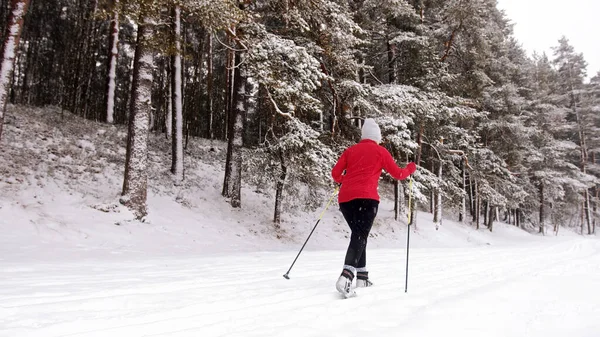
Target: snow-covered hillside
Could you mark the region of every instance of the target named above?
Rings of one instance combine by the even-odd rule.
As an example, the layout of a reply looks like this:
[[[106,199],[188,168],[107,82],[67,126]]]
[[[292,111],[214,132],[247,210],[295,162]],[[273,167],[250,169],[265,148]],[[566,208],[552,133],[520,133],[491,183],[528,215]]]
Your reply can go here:
[[[256,194],[254,186],[244,186],[243,209],[232,209],[221,195],[225,149],[225,143],[192,138],[186,153],[186,180],[183,186],[173,187],[170,171],[170,143],[161,135],[151,134],[149,210],[148,223],[131,222],[133,216],[117,202],[122,187],[126,134],[126,128],[91,122],[56,109],[41,109],[11,106],[0,153],[0,226],[5,234],[0,243],[8,251],[25,256],[37,256],[40,249],[48,251],[45,257],[69,255],[74,250],[82,255],[109,254],[146,254],[215,253],[249,251],[294,250],[302,244],[326,203],[326,197],[318,210],[308,213],[297,211],[284,213],[282,228],[278,229],[271,223],[275,198],[264,192]],[[419,226],[413,237],[415,246],[453,246],[507,243],[532,239],[531,235],[510,226],[498,225],[494,234],[455,224],[446,219],[440,231],[434,231],[430,214],[419,213]],[[406,219],[393,221],[393,206],[389,197],[384,197],[369,246],[387,248],[404,247]],[[343,249],[347,243],[347,227],[334,201],[306,249]]]
[[[118,203],[124,161],[126,129],[87,121],[52,108],[42,109],[9,106],[5,132],[0,147],[0,336],[364,336],[564,336],[600,336],[598,285],[600,281],[600,245],[596,237],[583,237],[564,229],[556,236],[541,236],[498,222],[491,233],[445,219],[439,230],[434,228],[430,214],[419,212],[417,230],[412,231],[409,292],[404,294],[406,221],[393,221],[393,207],[389,196],[384,196],[369,244],[368,264],[376,287],[358,290],[358,298],[341,301],[335,293],[334,283],[341,270],[348,231],[335,203],[328,210],[290,274],[290,281],[283,277],[325,205],[313,212],[285,212],[281,230],[272,225],[273,197],[250,186],[243,188],[243,209],[232,209],[221,196],[225,144],[192,138],[186,153],[186,184],[174,187],[170,177],[170,143],[159,135],[151,135],[149,212],[147,223],[131,221],[133,216]]]

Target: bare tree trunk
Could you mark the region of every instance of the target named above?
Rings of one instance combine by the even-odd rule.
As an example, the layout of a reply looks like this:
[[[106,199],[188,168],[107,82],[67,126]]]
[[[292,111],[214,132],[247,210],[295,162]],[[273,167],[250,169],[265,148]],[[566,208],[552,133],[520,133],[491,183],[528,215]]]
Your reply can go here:
[[[480,213],[481,201],[479,188],[477,183],[475,183],[475,188],[476,192],[475,199],[475,215],[474,213],[476,225],[476,229],[479,229],[480,227]]]
[[[230,136],[229,141],[229,148],[231,152],[231,170],[229,186],[231,187],[230,192],[231,206],[235,208],[241,207],[241,178],[243,158],[242,150],[243,144],[243,135],[245,126],[246,112],[245,96],[246,94],[246,78],[245,67],[243,64],[243,55],[238,51],[235,56],[237,68],[235,72],[234,81],[234,103],[232,120],[233,124],[233,132]]]
[[[584,202],[581,207],[580,216],[580,223],[581,235],[584,235],[584,229],[585,225],[584,218],[585,206],[585,202]]]
[[[438,229],[442,222],[442,192],[440,187],[438,186],[436,189],[436,198],[435,209],[434,222],[436,225],[436,230]],[[442,179],[442,172],[443,166],[441,161],[440,160],[438,171],[438,178],[440,182]]]
[[[596,223],[598,215],[597,212],[597,208],[599,193],[598,185],[595,185],[593,190],[594,200],[592,204],[592,218],[593,216],[592,225],[592,234],[595,234]],[[596,152],[592,152],[592,163],[596,165]]]
[[[90,64],[86,57],[90,54],[92,43],[93,45],[94,34],[92,33],[94,29],[94,17],[96,13],[98,5],[98,0],[93,0],[89,1],[87,10],[84,21],[85,26],[82,33],[80,50],[77,56],[77,66],[76,75],[74,80],[73,103],[72,111],[85,118],[87,118],[86,105],[85,107],[86,93],[88,86],[85,80],[90,78],[90,66],[95,68],[95,62]]]
[[[461,162],[462,180],[462,189],[464,193],[461,199],[461,210],[459,214],[459,222],[463,223],[466,215],[466,199],[468,192],[466,188],[466,169],[465,160],[464,158]]]
[[[540,181],[539,190],[540,203],[539,216],[539,233],[544,234],[545,234],[545,213],[544,204],[545,200],[544,193],[544,183]]]
[[[560,229],[560,224],[558,222],[554,221],[553,224],[555,234],[558,235],[559,227]]]
[[[488,224],[488,219],[489,207],[489,203],[488,201],[484,201],[484,210],[483,214],[484,216],[483,223],[486,227]]]
[[[174,176],[176,184],[181,182],[183,179],[183,118],[182,91],[182,74],[181,51],[181,6],[175,5],[172,13],[175,44],[175,52],[172,59],[173,63],[172,68],[173,71],[172,78],[173,106],[175,110],[173,115],[174,119],[174,127],[172,141],[172,162],[171,171]]]
[[[332,94],[332,108],[329,121],[329,128],[332,138],[335,134],[335,131],[338,126],[339,122],[338,117],[338,110],[340,110],[340,100],[332,80],[328,78],[327,82]],[[329,78],[330,74],[324,62],[321,62],[321,69],[324,74]]]
[[[429,211],[434,217],[434,222],[437,222],[436,215],[436,207],[435,203],[436,201],[435,192],[435,188],[432,187],[430,190],[429,207]],[[435,170],[435,165],[432,160],[431,171],[432,172],[436,171]]]
[[[391,84],[395,84],[397,78],[396,74],[395,57],[395,46],[388,41],[386,44],[387,49],[388,67],[388,75],[389,83]]]
[[[230,123],[233,124],[231,128],[232,132],[229,136],[228,147],[227,145],[228,159],[225,165],[230,167],[229,175],[226,174],[224,185],[224,192],[226,188],[228,193],[224,196],[231,198],[231,206],[236,208],[241,207],[242,169],[242,164],[243,160],[242,153],[242,149],[244,138],[244,131],[246,116],[246,73],[245,66],[242,64],[243,56],[241,52],[235,51],[235,64],[238,65],[235,69],[234,77],[233,108]]]
[[[585,218],[587,226],[588,231],[588,235],[592,234],[591,220],[590,207],[590,200],[589,191],[586,187],[586,189],[584,193],[584,206]]]
[[[491,232],[493,231],[493,227],[495,208],[496,210],[495,206],[490,206],[488,201],[488,207],[489,211],[487,219],[488,219],[488,223],[487,224],[488,228],[490,231]]]
[[[235,62],[235,53],[231,50],[227,50],[227,66],[226,73],[227,71],[226,86],[226,100],[225,123],[225,135],[224,139],[227,140],[229,139],[229,135],[232,131],[232,125],[233,125],[230,121],[233,109],[232,104],[234,93],[234,75],[236,63]],[[231,43],[232,39],[228,38]],[[235,27],[234,30],[235,33]]]
[[[399,187],[400,185],[398,181],[396,180],[394,180],[394,218],[397,222],[399,216],[400,210],[400,194]]]
[[[274,223],[280,224],[281,220],[281,208],[283,195],[283,191],[285,183],[287,176],[287,169],[282,150],[280,150],[279,157],[280,157],[281,173],[279,179],[277,180],[276,187],[275,209],[274,214]]]
[[[595,201],[593,207],[594,218],[592,232],[593,234],[597,233],[595,231],[596,225],[597,211],[597,207],[599,200],[599,196],[600,190],[598,187],[598,185],[596,185],[595,190]]]
[[[4,114],[6,110],[8,96],[10,84],[10,80],[13,70],[23,24],[23,20],[28,8],[30,1],[28,0],[13,0],[12,2],[10,16],[8,20],[8,24],[2,49],[2,63],[0,67],[0,138],[1,140],[4,121]]]
[[[213,42],[212,33],[209,32],[208,37],[208,44],[207,67],[207,97],[208,95],[207,107],[209,119],[208,124],[208,138],[212,140],[214,137],[214,127],[213,123],[214,119],[213,104]]]
[[[119,15],[119,0],[113,0],[112,7],[113,5],[113,17],[110,26],[110,46],[109,61],[108,84],[107,103],[106,122],[112,124],[114,123],[114,109],[115,103],[116,81],[116,75],[118,55],[119,35],[120,26]]]
[[[474,216],[475,212],[474,201],[475,203],[474,196],[474,183],[473,178],[471,174],[469,174],[469,195],[468,193],[469,199],[469,211],[472,218],[472,222],[476,221]]]
[[[168,139],[172,138],[173,132],[173,97],[172,82],[173,72],[171,68],[172,64],[165,67],[167,86],[167,113],[165,119],[166,137]],[[166,64],[170,63],[165,61]]]
[[[424,128],[422,124],[421,123],[417,137],[418,150],[417,150],[415,162],[417,166],[421,166],[420,165],[422,150],[422,137]],[[411,204],[411,209],[408,211],[411,212],[410,222],[409,226],[414,226],[415,230],[416,228],[416,223],[417,225],[416,216],[416,200],[414,200]]]
[[[235,60],[235,54],[233,50],[228,50],[227,53],[226,84],[226,100],[225,123],[225,139],[229,141],[230,135],[233,131],[233,106],[231,101],[233,97],[233,85],[235,80],[234,76],[235,66],[234,68]],[[231,157],[233,152],[231,148],[233,143],[228,141],[228,145],[226,157],[225,172],[222,195],[228,199],[231,195],[231,187],[230,183],[231,181],[232,159]]]
[[[141,219],[147,215],[147,167],[149,119],[149,112],[151,108],[151,93],[153,78],[153,52],[150,46],[149,41],[153,34],[153,24],[149,17],[144,17],[143,23],[139,27],[137,44],[134,59],[134,65],[132,89],[132,102],[129,120],[129,129],[127,147],[125,173],[121,202],[131,210],[137,219]]]

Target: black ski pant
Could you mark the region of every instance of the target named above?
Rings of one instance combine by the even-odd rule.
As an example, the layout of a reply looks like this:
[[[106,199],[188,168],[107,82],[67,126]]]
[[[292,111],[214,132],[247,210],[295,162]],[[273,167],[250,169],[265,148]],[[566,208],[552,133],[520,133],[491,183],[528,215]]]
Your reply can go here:
[[[377,214],[379,202],[373,199],[353,199],[351,201],[340,203],[340,209],[351,230],[351,237],[345,259],[345,265],[352,266],[355,268],[366,268],[366,249],[368,236],[375,218]]]

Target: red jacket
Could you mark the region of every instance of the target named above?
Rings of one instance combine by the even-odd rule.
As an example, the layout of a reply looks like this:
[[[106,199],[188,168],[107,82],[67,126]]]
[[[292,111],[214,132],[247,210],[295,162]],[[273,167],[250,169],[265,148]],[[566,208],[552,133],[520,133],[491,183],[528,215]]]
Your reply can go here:
[[[409,163],[406,168],[402,168],[398,167],[391,155],[384,147],[369,139],[365,139],[345,150],[333,168],[331,174],[335,182],[342,184],[339,193],[338,202],[341,203],[360,198],[379,200],[378,187],[378,183],[382,170],[385,169],[390,175],[396,179],[401,180],[405,179],[417,169],[415,163]]]

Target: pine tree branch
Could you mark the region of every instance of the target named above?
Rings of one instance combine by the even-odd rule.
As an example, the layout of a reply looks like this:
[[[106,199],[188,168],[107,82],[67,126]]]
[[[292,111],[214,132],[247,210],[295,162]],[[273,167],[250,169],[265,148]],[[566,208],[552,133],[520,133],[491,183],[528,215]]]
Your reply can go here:
[[[265,85],[265,90],[267,93],[269,99],[273,105],[277,113],[281,115],[282,116],[289,118],[293,118],[293,117],[292,113],[286,113],[280,110],[280,109],[277,104],[272,97],[271,93],[270,92],[266,86]]]

